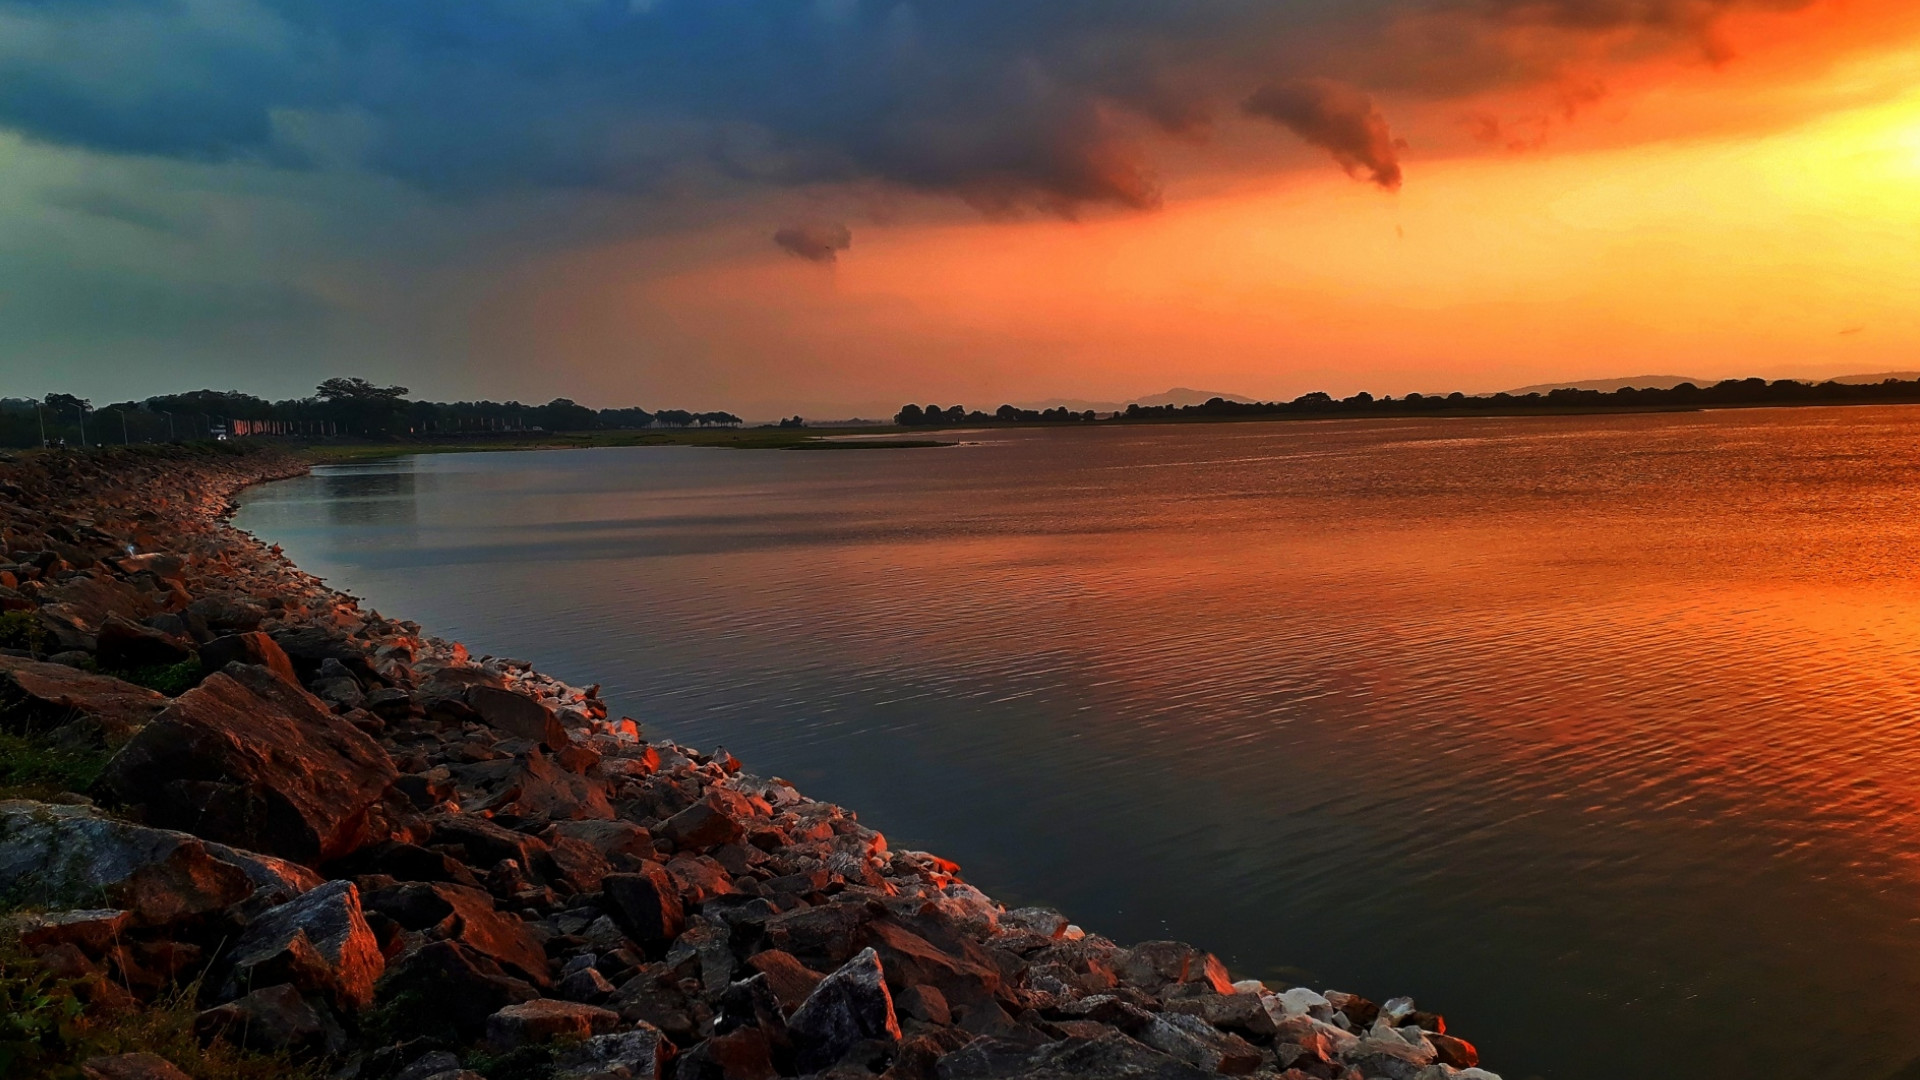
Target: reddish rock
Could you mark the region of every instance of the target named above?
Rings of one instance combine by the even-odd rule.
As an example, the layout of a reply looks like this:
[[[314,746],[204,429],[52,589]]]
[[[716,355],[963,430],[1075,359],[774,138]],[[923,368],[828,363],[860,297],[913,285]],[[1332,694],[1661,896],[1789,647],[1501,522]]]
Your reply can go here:
[[[1479,1055],[1477,1049],[1470,1042],[1457,1037],[1437,1032],[1430,1032],[1425,1036],[1437,1052],[1437,1060],[1441,1064],[1460,1069],[1474,1068],[1479,1064]]]
[[[379,744],[325,708],[318,700],[264,668],[241,665],[213,675],[154,719],[109,762],[97,788],[121,803],[141,808],[148,820],[161,825],[193,830],[216,840],[312,864],[343,856],[364,841],[368,811],[398,773]]]
[[[639,945],[651,956],[660,956],[669,943],[680,935],[685,926],[684,912],[675,883],[664,869],[654,864],[648,864],[635,873],[606,875],[602,881],[603,895],[617,917]]]
[[[773,1063],[772,1044],[766,1032],[754,1027],[747,1027],[711,1037],[680,1057],[675,1064],[675,1080],[771,1080],[779,1074]]]
[[[126,1054],[92,1057],[82,1064],[81,1071],[86,1080],[193,1080],[186,1073],[166,1059],[152,1053],[138,1052]]]
[[[171,703],[163,694],[111,677],[87,672],[67,666],[0,655],[0,695],[14,704],[8,712],[8,726],[38,732],[80,723],[75,730],[78,741],[114,743],[123,741]]]
[[[547,849],[547,845],[538,838],[507,829],[485,818],[467,814],[444,814],[431,819],[431,838],[434,845],[455,845],[465,852],[465,860],[472,867],[490,867],[505,859],[513,859],[525,867],[536,866]]]
[[[509,1050],[528,1045],[546,1043],[561,1039],[580,1040],[612,1032],[620,1023],[620,1016],[613,1011],[581,1003],[546,999],[537,999],[504,1007],[490,1016],[486,1024],[486,1041],[496,1049]]]
[[[480,890],[446,882],[400,884],[372,891],[367,896],[368,907],[391,918],[409,930],[428,931],[456,941],[542,988],[550,984],[550,963],[543,948],[520,918],[497,911],[492,898]]]
[[[1222,995],[1208,993],[1193,997],[1172,999],[1166,1002],[1166,1012],[1195,1016],[1218,1029],[1253,1038],[1270,1040],[1277,1030],[1259,995],[1250,993]]]
[[[699,904],[715,897],[729,894],[734,891],[731,875],[714,859],[704,856],[688,856],[683,854],[676,856],[666,864],[666,870],[675,882],[684,900],[689,903]]]
[[[789,1020],[789,1030],[796,1048],[796,1066],[803,1071],[817,1071],[836,1063],[856,1045],[868,1040],[899,1041],[901,1034],[880,960],[869,948],[826,977]]]
[[[615,815],[604,780],[567,771],[546,755],[536,749],[516,755],[484,785],[490,794],[472,804],[467,809],[543,820],[568,819],[612,819]]]
[[[740,809],[735,802],[739,797],[726,798],[733,793],[713,788],[698,802],[667,819],[656,830],[659,835],[673,842],[677,849],[696,851],[737,841],[744,836],[744,828],[733,814]]]
[[[61,608],[71,624],[96,634],[111,617],[144,619],[156,613],[157,608],[147,595],[128,584],[99,572],[80,574],[47,592],[44,599],[47,606]]]
[[[560,834],[549,840],[548,867],[550,876],[566,882],[577,892],[598,892],[605,876],[612,872],[612,868],[598,850],[584,841]]]
[[[1116,955],[1114,970],[1121,980],[1150,992],[1157,992],[1175,984],[1197,983],[1217,994],[1234,994],[1230,977],[1223,964],[1214,956],[1184,943],[1165,941],[1152,941],[1139,944]]]
[[[344,1010],[362,1009],[372,1001],[375,984],[386,966],[379,942],[363,917],[358,891],[350,881],[332,881],[256,917],[233,947],[229,960],[228,994],[237,994],[249,986],[286,982],[307,993],[322,995]]]
[[[825,976],[803,964],[789,953],[779,950],[767,950],[750,956],[746,962],[749,967],[764,975],[783,1009],[790,1012],[800,1006]]]
[[[767,934],[774,947],[792,954],[803,963],[822,969],[839,967],[859,950],[862,929],[877,917],[877,912],[860,898],[844,897],[837,902],[780,914],[767,922]]]
[[[194,654],[191,644],[186,640],[150,627],[137,624],[116,614],[107,616],[96,635],[98,662],[106,668],[128,670],[149,666],[176,664],[192,658]]]
[[[860,941],[877,952],[884,966],[890,987],[896,992],[908,986],[924,985],[937,989],[946,1003],[972,1008],[984,1008],[992,1004],[1001,984],[1000,971],[986,958],[951,954],[934,947],[930,942],[891,920],[880,919],[865,925]]]
[[[466,688],[464,696],[465,703],[478,714],[482,722],[506,735],[541,743],[553,750],[569,746],[570,740],[556,713],[538,701],[519,693],[489,685],[471,685]]]
[[[123,937],[131,921],[130,912],[116,909],[83,909],[16,915],[10,921],[21,945],[33,953],[64,944],[71,944],[87,955],[99,957]]]
[[[475,1040],[484,1033],[488,1017],[505,1006],[535,999],[539,993],[527,982],[512,977],[487,956],[454,941],[435,941],[400,957],[390,967],[378,986],[377,1000],[391,1004],[406,1030],[441,1032],[461,1041]]]
[[[222,670],[229,662],[264,666],[292,685],[300,682],[290,658],[269,635],[255,631],[219,637],[200,647],[199,654],[203,667],[210,673]]]
[[[589,844],[604,857],[610,860],[622,858],[649,860],[653,854],[652,836],[647,830],[625,821],[615,820],[556,821],[544,835],[550,838],[554,835],[567,836]]]
[[[297,1057],[314,1057],[339,1050],[346,1040],[342,1028],[323,1010],[314,1006],[293,985],[281,984],[260,989],[197,1014],[194,1024],[195,1033],[204,1041],[222,1039],[263,1054],[289,1053]]]
[[[185,833],[130,824],[103,816],[92,808],[16,800],[0,802],[0,892],[23,906],[70,908],[103,900],[129,912],[135,926],[164,925],[216,912],[248,897],[255,889],[245,869],[217,857],[203,841]]]

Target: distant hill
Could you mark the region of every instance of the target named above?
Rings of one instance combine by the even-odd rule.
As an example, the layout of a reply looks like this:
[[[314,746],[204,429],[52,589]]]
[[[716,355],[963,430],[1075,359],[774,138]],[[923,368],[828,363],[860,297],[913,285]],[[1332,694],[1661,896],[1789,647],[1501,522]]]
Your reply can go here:
[[[1248,403],[1256,400],[1225,392],[1196,390],[1182,387],[1176,387],[1158,395],[1136,399],[1135,402],[1143,406],[1172,405],[1178,407],[1203,404],[1216,397],[1235,403]]]
[[[1171,405],[1178,407],[1203,404],[1213,398],[1218,397],[1230,402],[1247,403],[1255,399],[1228,393],[1176,387],[1159,394],[1119,402],[1078,399],[1050,399],[1035,402],[1015,403],[1018,408],[1044,410],[1063,407],[1074,412],[1094,411],[1100,413],[1122,412],[1130,402],[1146,406]]]
[[[1705,388],[1722,380],[1668,375],[1644,375],[1621,378],[1535,384],[1506,392],[1518,396],[1534,393],[1545,394],[1555,389],[1568,388],[1612,393],[1627,387],[1639,389],[1670,389],[1686,381]],[[1889,380],[1912,381],[1920,378],[1920,371],[1893,371],[1887,372],[1834,376],[1778,375],[1768,381],[1784,378],[1806,383],[1834,382],[1851,385],[1870,385]]]
[[[1698,386],[1708,386],[1718,381],[1685,376],[1665,375],[1645,375],[1610,379],[1598,379],[1568,382],[1553,382],[1537,384],[1506,391],[1514,396],[1523,396],[1530,393],[1545,394],[1556,389],[1578,389],[1612,393],[1625,388],[1667,390],[1684,383],[1692,383]]]
[[[1876,384],[1887,380],[1912,381],[1920,378],[1920,372],[1912,371],[1895,371],[1866,374],[1838,376],[1818,381],[1831,381],[1846,384]]]

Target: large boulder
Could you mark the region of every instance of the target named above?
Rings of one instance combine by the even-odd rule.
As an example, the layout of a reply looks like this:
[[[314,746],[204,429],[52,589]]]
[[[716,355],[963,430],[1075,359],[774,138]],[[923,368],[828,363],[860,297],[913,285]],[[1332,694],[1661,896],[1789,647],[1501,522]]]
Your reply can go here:
[[[197,1014],[193,1027],[202,1040],[224,1039],[256,1052],[266,1054],[288,1053],[296,1057],[314,1057],[339,1051],[345,1043],[345,1033],[331,1015],[311,1003],[291,984],[279,984],[262,988]]]
[[[591,1005],[550,999],[538,999],[504,1007],[487,1018],[486,1041],[497,1050],[510,1050],[527,1045],[547,1043],[558,1040],[583,1041],[593,1036],[612,1033],[620,1024],[619,1013]]]
[[[312,864],[343,856],[363,842],[367,813],[398,773],[386,752],[374,740],[265,667],[235,664],[178,698],[113,757],[97,784],[97,790],[119,803],[138,807],[151,823],[190,830],[216,840]]]
[[[677,848],[688,850],[702,850],[736,841],[744,835],[744,828],[738,819],[750,815],[743,797],[722,788],[713,788],[699,801],[662,822],[657,831],[659,835],[673,842]]]
[[[1152,993],[1164,992],[1176,986],[1196,983],[1201,990],[1223,995],[1234,993],[1231,979],[1224,965],[1214,956],[1185,943],[1170,941],[1148,941],[1123,951],[1116,956],[1115,972],[1122,981]]]
[[[0,802],[0,893],[19,906],[58,909],[98,906],[102,901],[130,913],[135,925],[163,925],[216,912],[248,897],[256,888],[246,867],[220,857],[213,848],[191,834],[131,824],[105,817],[92,808],[11,800]]]
[[[1093,1039],[1071,1039],[1034,1048],[1026,1044],[993,1038],[979,1038],[938,1060],[936,1067],[937,1080],[1207,1080],[1208,1072],[1148,1047],[1116,1031]]]
[[[822,980],[787,1023],[796,1051],[796,1065],[803,1071],[813,1071],[832,1066],[857,1045],[868,1040],[898,1041],[901,1034],[882,966],[876,952],[869,947]]]
[[[685,930],[685,915],[676,884],[663,868],[655,864],[646,864],[635,874],[607,874],[602,880],[603,897],[623,926],[650,956],[658,956]]]
[[[222,636],[206,643],[199,650],[200,661],[208,673],[221,671],[230,663],[240,663],[267,667],[290,683],[299,683],[299,678],[289,657],[268,634],[255,631]]]
[[[556,1057],[554,1077],[562,1079],[625,1075],[633,1080],[659,1080],[663,1067],[673,1052],[673,1047],[660,1030],[644,1022],[637,1022],[632,1030],[596,1036],[560,1052]]]
[[[554,711],[531,697],[498,687],[477,684],[466,687],[464,700],[479,716],[483,723],[507,735],[544,744],[553,750],[569,746],[568,734]]]
[[[538,991],[526,982],[508,975],[498,964],[482,954],[454,941],[435,941],[400,957],[389,966],[377,989],[377,999],[389,1006],[404,1029],[439,1032],[463,1042],[476,1040],[485,1032],[488,1018],[505,1006],[538,999]]]
[[[235,945],[228,961],[227,995],[238,996],[251,987],[287,982],[303,992],[324,996],[343,1011],[364,1008],[372,1001],[375,983],[386,967],[379,943],[363,916],[357,887],[349,881],[332,881],[261,914],[250,924]]]
[[[0,705],[4,705],[7,727],[36,734],[64,728],[73,738],[61,741],[116,743],[125,740],[170,703],[163,694],[110,677],[67,666],[0,655]]]
[[[536,837],[513,831],[477,815],[460,813],[442,814],[432,819],[431,840],[437,846],[456,846],[464,853],[466,862],[482,868],[489,867],[504,859],[513,859],[523,867],[536,867],[548,848],[545,842]]]
[[[911,986],[929,986],[938,990],[946,1003],[971,1009],[984,1009],[991,1005],[1001,985],[1001,973],[976,945],[967,953],[950,953],[935,947],[931,942],[889,919],[877,919],[865,926],[862,935],[863,943],[877,952],[883,963],[890,989],[896,994]]]
[[[440,937],[456,940],[504,967],[513,974],[543,988],[550,985],[550,963],[544,950],[522,919],[496,911],[492,897],[480,890],[443,882],[414,882],[385,887],[368,893],[367,905],[411,931],[429,931]]]
[[[1155,1016],[1136,1036],[1141,1042],[1170,1056],[1211,1073],[1226,1075],[1243,1075],[1254,1072],[1263,1062],[1258,1050],[1237,1036],[1219,1031],[1202,1019],[1190,1015],[1169,1013]]]
[[[107,668],[127,670],[156,665],[168,665],[180,663],[195,656],[192,644],[187,640],[151,627],[135,623],[116,614],[107,617],[96,636],[96,647],[99,663]]]
[[[486,794],[468,804],[468,810],[544,820],[590,819],[610,820],[615,817],[606,780],[576,773],[562,768],[554,759],[534,748],[516,755],[509,761],[487,763],[502,766],[483,786]]]

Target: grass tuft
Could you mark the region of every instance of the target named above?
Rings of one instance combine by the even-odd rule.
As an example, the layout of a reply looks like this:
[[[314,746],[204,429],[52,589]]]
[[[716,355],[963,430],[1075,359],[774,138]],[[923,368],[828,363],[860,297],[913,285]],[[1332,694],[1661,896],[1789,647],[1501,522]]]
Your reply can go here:
[[[17,937],[10,935],[0,945],[0,1077],[43,1077],[49,1080],[81,1080],[80,1064],[95,1056],[147,1052],[167,1059],[197,1080],[318,1080],[321,1072],[311,1065],[297,1064],[284,1055],[262,1055],[218,1040],[203,1046],[193,1030],[197,984],[179,987],[146,1006],[107,1008],[89,1004],[89,979],[61,979],[21,950]]]
[[[18,798],[42,800],[63,792],[85,792],[97,778],[112,754],[112,750],[104,748],[86,748],[80,749],[56,747],[28,737],[0,733],[0,798]]]

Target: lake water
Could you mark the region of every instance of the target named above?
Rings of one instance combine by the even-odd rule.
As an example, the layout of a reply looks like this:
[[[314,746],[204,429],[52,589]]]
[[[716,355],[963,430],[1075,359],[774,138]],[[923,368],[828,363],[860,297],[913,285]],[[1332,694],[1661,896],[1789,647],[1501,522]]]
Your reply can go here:
[[[614,708],[685,744],[729,747],[749,765],[852,808],[894,844],[944,853],[1004,902],[1051,904],[1116,940],[1179,937],[1218,952],[1236,973],[1382,996],[1407,992],[1440,1012],[1508,1078],[1883,1078],[1920,1057],[1920,409],[1860,408],[1603,417],[1250,424],[970,432],[958,448],[816,452],[651,448],[435,456],[320,471],[250,492],[237,522],[385,613],[604,691]]]

